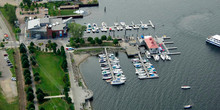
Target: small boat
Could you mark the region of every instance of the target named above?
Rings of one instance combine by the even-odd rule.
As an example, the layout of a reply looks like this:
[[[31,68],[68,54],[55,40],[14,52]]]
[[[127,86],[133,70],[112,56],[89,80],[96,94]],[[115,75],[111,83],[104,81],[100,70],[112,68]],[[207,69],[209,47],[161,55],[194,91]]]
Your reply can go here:
[[[111,81],[111,85],[121,85],[125,83],[125,81],[123,80],[120,79],[122,78],[116,78],[115,80]]]
[[[192,105],[186,105],[185,104],[184,109],[188,109],[192,108]]]
[[[166,56],[162,53],[160,56],[163,61],[166,59]]]
[[[104,74],[102,78],[104,80],[111,79],[113,77],[109,74]]]
[[[155,61],[159,61],[159,56],[157,55],[153,55],[153,57]]]
[[[102,70],[109,70],[111,68],[107,67],[101,67]]]
[[[124,27],[126,26],[125,22],[120,22],[121,26]]]
[[[101,27],[101,32],[107,32],[109,30],[105,27],[103,27],[102,29]]]
[[[171,57],[166,54],[165,56],[166,60],[170,61],[171,59]]]
[[[123,29],[123,27],[122,26],[118,26],[119,30],[122,31]]]
[[[103,70],[102,72],[103,76],[105,74],[110,74],[111,72],[107,70]]]
[[[188,86],[181,86],[181,89],[190,89],[192,87]]]
[[[101,67],[105,67],[109,64],[103,63],[101,63],[100,65]]]
[[[132,30],[132,27],[131,27],[127,25],[125,27],[126,30]]]
[[[142,79],[147,79],[148,78],[147,75],[140,75],[137,77],[141,80]]]
[[[101,59],[99,59],[99,63],[105,63],[106,61],[107,60]]]
[[[139,29],[139,26],[137,25],[133,25],[133,29]]]
[[[107,29],[107,24],[104,22],[102,22],[102,27],[106,27]]]
[[[151,55],[149,51],[148,52],[147,50],[145,54],[148,59],[151,58]]]
[[[109,31],[115,31],[115,28],[113,27],[109,27]]]
[[[107,56],[104,54],[99,54],[99,57],[102,58],[102,57],[105,58]]]
[[[120,69],[121,68],[120,65],[113,65],[112,68],[115,69]]]
[[[141,28],[144,29],[148,29],[148,28],[147,24],[141,24]]]
[[[133,61],[131,62],[139,60],[139,58],[135,58],[130,60]]]
[[[115,74],[122,74],[124,72],[120,69],[114,69],[113,72]]]

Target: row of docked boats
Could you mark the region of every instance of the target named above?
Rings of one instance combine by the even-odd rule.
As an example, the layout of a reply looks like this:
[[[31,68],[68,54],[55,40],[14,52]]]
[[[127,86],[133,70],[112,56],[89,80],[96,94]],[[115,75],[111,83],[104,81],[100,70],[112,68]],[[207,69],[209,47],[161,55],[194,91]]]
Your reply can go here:
[[[95,33],[99,33],[100,31],[103,32],[107,32],[108,30],[111,31],[123,31],[124,29],[127,30],[132,30],[132,29],[136,30],[140,28],[144,29],[148,29],[148,25],[150,25],[150,22],[149,24],[145,24],[141,21],[140,20],[140,24],[134,24],[132,21],[131,25],[128,25],[124,22],[119,22],[121,23],[116,22],[115,21],[114,26],[106,26],[108,25],[104,22],[101,23],[102,26],[100,27],[98,27],[96,23],[90,24],[92,23],[88,23],[87,26],[86,32],[89,33],[91,32]]]
[[[148,59],[144,59],[141,63],[141,60],[138,58],[133,58],[135,59],[131,59],[132,62],[135,68],[135,74],[138,75],[139,80],[140,79],[147,79],[158,78],[159,76],[158,77],[157,72],[156,70],[153,66],[149,61]]]
[[[120,85],[125,83],[126,79],[125,75],[124,75],[120,65],[119,62],[120,62],[118,58],[113,54],[108,54],[108,56],[105,54],[100,54],[99,56],[99,60],[102,72],[101,71],[102,75],[102,79],[105,80],[107,81],[105,82],[110,82],[111,85]]]
[[[161,53],[158,55],[156,54],[152,55],[155,61],[159,61],[160,57],[164,62],[165,60],[170,61],[171,59],[171,57],[165,53],[161,52],[163,53]]]

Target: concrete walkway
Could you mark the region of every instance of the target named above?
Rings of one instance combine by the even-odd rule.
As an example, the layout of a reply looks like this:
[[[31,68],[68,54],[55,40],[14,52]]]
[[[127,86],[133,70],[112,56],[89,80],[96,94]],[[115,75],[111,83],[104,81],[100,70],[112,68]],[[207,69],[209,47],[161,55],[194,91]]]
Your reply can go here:
[[[84,89],[78,85],[78,81],[75,79],[72,66],[71,57],[69,52],[66,52],[68,67],[69,74],[70,80],[71,85],[69,95],[71,97],[72,101],[74,104],[75,110],[79,110],[83,109],[83,106],[82,106],[88,96],[90,96],[90,93],[92,93],[87,91],[89,90]]]
[[[44,99],[46,99],[57,98],[61,98],[66,96],[64,95],[58,95],[56,96],[45,96]]]

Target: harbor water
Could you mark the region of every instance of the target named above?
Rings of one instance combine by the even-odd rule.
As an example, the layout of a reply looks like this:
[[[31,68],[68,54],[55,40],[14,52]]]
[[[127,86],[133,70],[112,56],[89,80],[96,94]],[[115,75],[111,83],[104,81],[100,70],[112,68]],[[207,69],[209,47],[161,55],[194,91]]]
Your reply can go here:
[[[166,41],[173,41],[175,44],[167,44],[166,47],[178,47],[178,50],[171,50],[171,52],[180,51],[182,55],[172,55],[172,60],[155,62],[151,60],[160,78],[154,79],[139,80],[135,74],[135,70],[130,60],[125,53],[120,52],[118,57],[123,71],[127,78],[126,83],[120,86],[112,86],[103,81],[101,75],[101,71],[97,57],[90,57],[79,66],[87,85],[94,93],[94,97],[92,103],[94,110],[182,110],[184,105],[192,104],[194,110],[220,110],[220,48],[210,45],[205,43],[206,38],[211,35],[220,34],[220,13],[219,0],[190,0],[141,0],[116,0],[99,0],[100,4],[99,7],[86,8],[83,10],[88,10],[92,13],[82,19],[77,19],[76,22],[81,24],[90,23],[96,23],[100,26],[101,22],[105,22],[109,25],[113,25],[114,22],[120,22],[122,21],[130,25],[132,21],[136,24],[138,24],[140,20],[146,23],[151,20],[155,26],[155,30],[150,27],[146,30],[139,29],[138,31],[133,30],[126,32],[126,36],[156,35],[159,36],[165,35],[172,38]],[[113,33],[95,33],[85,34],[85,36],[90,36],[94,37],[104,35],[113,35],[122,37],[125,35],[125,31],[118,32]],[[191,86],[191,90],[182,90],[181,85],[187,85]],[[104,7],[106,7],[106,12],[104,12]]]

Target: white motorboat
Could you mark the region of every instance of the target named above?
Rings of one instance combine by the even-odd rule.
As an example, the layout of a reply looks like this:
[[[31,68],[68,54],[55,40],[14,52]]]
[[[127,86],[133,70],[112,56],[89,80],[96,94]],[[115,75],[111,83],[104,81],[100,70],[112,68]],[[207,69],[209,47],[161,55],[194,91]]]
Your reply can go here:
[[[160,56],[162,60],[165,60],[166,58],[165,54],[161,53]]]
[[[133,29],[139,29],[139,26],[137,25],[133,25]]]
[[[121,26],[124,27],[126,26],[125,22],[120,22]]]
[[[139,60],[139,58],[135,58],[130,60],[133,61],[131,62]]]
[[[166,54],[165,56],[166,60],[170,61],[171,59],[171,57]]]
[[[102,22],[102,27],[106,27],[107,29],[107,24],[104,22]]]
[[[99,54],[100,59],[101,58],[105,58],[107,56],[104,54]]]
[[[160,78],[159,77],[158,75],[153,73],[149,73],[149,75],[148,79]]]
[[[126,79],[125,75],[121,75],[120,77],[122,78],[120,79],[126,81]]]
[[[190,89],[192,87],[188,86],[181,86],[181,89]]]
[[[131,27],[127,25],[125,27],[126,30],[132,30],[132,27]]]
[[[120,69],[122,67],[119,65],[113,65],[112,68],[115,69]]]
[[[159,57],[156,53],[154,56],[153,54],[153,57],[155,61],[159,61]]]
[[[111,85],[121,85],[125,83],[125,81],[123,80],[120,79],[122,78],[116,78],[115,80],[111,81]]]
[[[192,108],[192,105],[186,105],[185,104],[184,109],[188,109]]]
[[[104,74],[102,77],[103,80],[111,79],[113,77],[109,74]]]
[[[101,27],[101,32],[107,32],[109,30],[105,27],[103,27],[102,29]]]
[[[220,47],[220,35],[213,35],[215,36],[211,36],[206,39],[206,42],[216,46]]]
[[[105,74],[110,74],[112,73],[108,70],[103,70],[102,72],[103,76]]]
[[[138,78],[141,79],[147,79],[148,78],[147,75],[138,75]]]
[[[151,55],[149,51],[148,52],[147,50],[145,54],[148,59],[151,58]]]
[[[123,27],[122,26],[118,26],[119,30],[122,31],[123,29]]]
[[[114,69],[113,72],[115,74],[122,74],[124,72],[120,69]]]
[[[141,24],[141,28],[144,29],[148,29],[148,28],[147,24]]]
[[[102,70],[109,70],[111,68],[107,67],[101,67]]]

